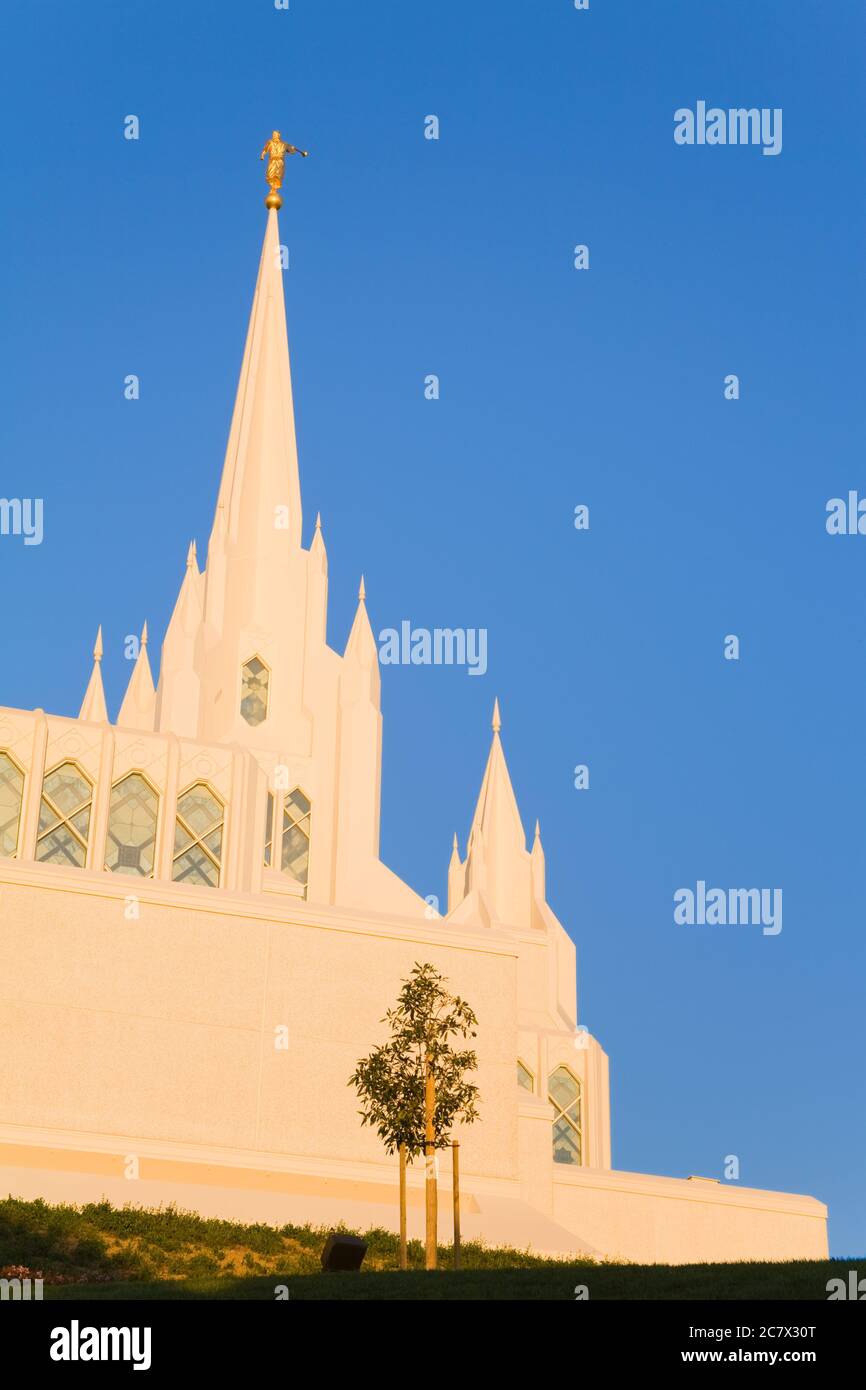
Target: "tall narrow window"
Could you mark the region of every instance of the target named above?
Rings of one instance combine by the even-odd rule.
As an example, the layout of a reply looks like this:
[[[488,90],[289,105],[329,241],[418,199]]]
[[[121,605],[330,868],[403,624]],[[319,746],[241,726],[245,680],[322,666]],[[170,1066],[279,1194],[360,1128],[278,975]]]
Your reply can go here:
[[[178,798],[177,808],[172,879],[176,881],[202,886],[218,886],[221,866],[224,807],[203,782],[190,788]]]
[[[517,1064],[517,1082],[518,1086],[530,1092],[534,1092],[534,1079],[532,1074],[526,1066],[518,1059]]]
[[[14,857],[17,850],[24,780],[23,772],[6,752],[0,752],[0,857]]]
[[[267,717],[269,685],[269,670],[258,657],[252,657],[242,668],[242,681],[240,711],[245,721],[252,726],[260,725]]]
[[[580,1166],[582,1159],[581,1085],[566,1067],[560,1066],[550,1075],[548,1084],[549,1100],[554,1109],[553,1134],[553,1162]]]
[[[157,794],[140,773],[130,773],[113,787],[111,794],[107,837],[105,867],[112,872],[134,876],[151,877],[153,872],[159,799]]]
[[[66,762],[47,774],[43,781],[36,851],[36,861],[83,868],[86,858],[92,800],[92,784],[74,763]]]
[[[268,792],[267,801],[266,819],[265,830],[264,861],[265,867],[271,867],[273,858],[273,838],[274,816],[274,807],[275,799],[273,793]]]
[[[281,857],[281,869],[306,888],[308,880],[311,813],[310,802],[299,788],[294,788],[286,797],[284,806]]]

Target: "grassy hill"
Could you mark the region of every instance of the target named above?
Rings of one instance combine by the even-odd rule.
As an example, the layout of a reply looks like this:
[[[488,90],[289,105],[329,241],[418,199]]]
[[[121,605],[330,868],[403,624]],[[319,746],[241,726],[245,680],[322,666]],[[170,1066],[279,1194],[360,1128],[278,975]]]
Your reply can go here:
[[[287,1287],[290,1299],[575,1299],[575,1285],[587,1285],[591,1299],[826,1299],[826,1281],[858,1266],[856,1261],[808,1261],[785,1264],[658,1266],[547,1260],[518,1250],[465,1243],[461,1271],[450,1270],[451,1247],[439,1247],[440,1270],[435,1274],[424,1273],[422,1243],[409,1243],[410,1273],[399,1272],[397,1237],[380,1229],[363,1233],[369,1247],[361,1275],[322,1275],[320,1255],[327,1232],[308,1226],[241,1225],[168,1208],[155,1211],[127,1206],[119,1210],[106,1202],[78,1207],[9,1198],[0,1202],[0,1277],[43,1277],[46,1299],[146,1299],[185,1298],[274,1299],[277,1284]],[[860,1261],[860,1277],[866,1273],[866,1262]]]

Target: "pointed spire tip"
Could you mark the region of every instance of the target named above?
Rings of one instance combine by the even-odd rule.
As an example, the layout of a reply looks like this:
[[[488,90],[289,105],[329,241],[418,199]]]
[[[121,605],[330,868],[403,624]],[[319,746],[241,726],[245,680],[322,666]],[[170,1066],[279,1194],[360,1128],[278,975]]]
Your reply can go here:
[[[498,697],[495,697],[492,721],[492,728],[494,733],[499,733],[501,729],[501,718]]]
[[[93,650],[93,658],[96,663],[100,663],[103,655],[103,644],[102,627],[100,623],[97,633]]]
[[[358,597],[360,602],[364,602],[366,598],[366,590],[364,577],[362,573],[359,586]]]

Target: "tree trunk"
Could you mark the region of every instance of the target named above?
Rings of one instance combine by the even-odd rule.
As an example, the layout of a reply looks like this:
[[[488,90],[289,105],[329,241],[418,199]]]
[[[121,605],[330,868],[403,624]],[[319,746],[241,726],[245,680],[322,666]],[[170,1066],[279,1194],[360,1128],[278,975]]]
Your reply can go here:
[[[461,1269],[460,1199],[459,1190],[459,1141],[454,1141],[452,1145],[453,1163],[453,1269]]]
[[[404,1142],[399,1147],[399,1196],[400,1218],[399,1253],[399,1266],[401,1270],[407,1270],[407,1219],[406,1196],[406,1146]]]
[[[435,1166],[435,1134],[434,1125],[435,1103],[435,1079],[429,1061],[425,1059],[425,1162],[426,1178],[425,1182],[426,1204],[426,1253],[425,1266],[427,1270],[434,1270],[437,1266],[437,1192]]]

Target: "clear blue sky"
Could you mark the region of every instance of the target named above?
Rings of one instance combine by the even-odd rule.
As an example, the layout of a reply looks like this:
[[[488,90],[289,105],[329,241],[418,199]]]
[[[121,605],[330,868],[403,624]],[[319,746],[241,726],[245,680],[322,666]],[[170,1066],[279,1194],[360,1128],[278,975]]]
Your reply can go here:
[[[742,1183],[812,1193],[829,1202],[834,1253],[866,1250],[863,1042],[866,537],[827,537],[826,499],[866,485],[863,449],[864,237],[863,71],[866,19],[860,0],[731,0],[722,7],[685,0],[593,0],[587,13],[565,0],[443,0],[438,4],[297,0],[283,13],[266,1],[59,4],[4,9],[2,294],[6,317],[1,495],[45,498],[43,546],[0,539],[0,701],[76,713],[98,621],[105,625],[108,701],[115,712],[128,675],[121,642],[148,617],[156,655],[193,535],[206,545],[264,225],[261,144],[274,125],[314,155],[289,164],[282,225],[307,537],[321,508],[331,568],[330,642],[342,649],[363,569],[373,625],[486,626],[489,674],[429,667],[384,670],[383,857],[421,893],[443,893],[452,832],[465,836],[487,753],[493,694],[502,700],[504,742],[527,830],[541,817],[551,902],[578,944],[582,1018],[612,1056],[614,1166],[653,1173],[720,1175],[725,1154],[739,1155]],[[674,145],[672,112],[697,103],[783,108],[783,152]],[[672,893],[696,882],[784,889],[784,929],[675,927]],[[590,245],[590,272],[571,268],[575,243]],[[722,660],[724,634],[740,636],[740,662]],[[574,532],[573,508],[591,505],[590,532]],[[741,400],[723,400],[723,377],[740,374]],[[590,790],[572,789],[574,764],[590,765]],[[141,400],[123,400],[123,377],[141,376]],[[441,376],[441,400],[424,401],[426,374]],[[139,115],[141,140],[123,140],[125,115]],[[440,141],[423,139],[424,116],[440,117]]]

